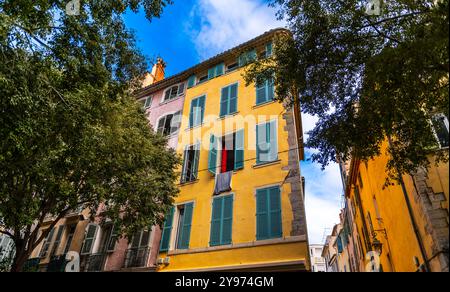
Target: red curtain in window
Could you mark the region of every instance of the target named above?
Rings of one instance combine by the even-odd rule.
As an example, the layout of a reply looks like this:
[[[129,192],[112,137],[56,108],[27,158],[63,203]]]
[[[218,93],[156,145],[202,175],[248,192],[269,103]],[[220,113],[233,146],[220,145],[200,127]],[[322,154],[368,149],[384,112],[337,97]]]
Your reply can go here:
[[[221,173],[223,173],[227,171],[227,151],[225,145],[222,149],[221,162]]]

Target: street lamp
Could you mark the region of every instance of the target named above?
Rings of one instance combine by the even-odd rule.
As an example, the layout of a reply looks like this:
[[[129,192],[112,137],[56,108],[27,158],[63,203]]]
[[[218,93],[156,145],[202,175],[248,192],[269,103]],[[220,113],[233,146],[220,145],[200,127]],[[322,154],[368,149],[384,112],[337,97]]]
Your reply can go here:
[[[386,230],[385,229],[382,229],[378,230],[374,230],[372,233],[373,238],[371,244],[374,251],[376,251],[380,256],[382,253],[382,245],[383,245],[381,241],[377,239],[377,232],[381,232],[387,238]]]

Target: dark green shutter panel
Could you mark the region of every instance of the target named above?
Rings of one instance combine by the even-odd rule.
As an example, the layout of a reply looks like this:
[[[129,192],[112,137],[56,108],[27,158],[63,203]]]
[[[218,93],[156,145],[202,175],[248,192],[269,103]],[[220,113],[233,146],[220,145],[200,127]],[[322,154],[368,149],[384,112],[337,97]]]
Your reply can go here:
[[[213,246],[220,245],[221,221],[222,215],[222,211],[223,197],[213,198],[212,214],[211,221],[210,242],[210,246]]]
[[[198,105],[200,112],[198,113],[199,117],[198,116],[199,122],[199,124],[201,124],[203,123],[205,108],[205,96],[200,96],[202,97],[199,97]]]
[[[257,235],[256,233],[257,240],[267,239],[269,236],[268,232],[269,222],[269,216],[267,208],[268,206],[268,200],[267,189],[259,189],[261,190],[257,190],[256,197],[256,211],[257,231]]]
[[[193,99],[191,102],[189,117],[189,126],[190,128],[194,126],[195,126],[196,112],[198,104],[198,99]]]
[[[269,146],[267,142],[267,127],[268,123],[264,123],[266,124],[260,124],[256,126],[256,162],[259,163],[267,162],[267,155],[269,148]]]
[[[221,95],[220,112],[220,116],[225,116],[227,113],[228,115],[228,105],[229,99],[228,101],[229,93],[229,87],[223,87],[221,91]]]
[[[215,77],[216,67],[212,67],[214,68],[210,68],[208,71],[208,79],[211,79]]]
[[[238,85],[236,84],[234,84],[230,86],[229,93],[229,110],[228,112],[229,114],[237,112],[237,105],[238,91],[237,93]]]
[[[194,164],[192,170],[193,175],[195,178],[196,180],[198,177],[198,168],[199,160],[200,148],[200,144],[198,144],[194,146],[194,152],[195,150],[194,157]]]
[[[180,249],[188,249],[189,247],[190,236],[192,219],[193,211],[193,203],[189,203],[184,206],[184,219],[180,227],[181,228],[182,228],[177,247]]]
[[[272,42],[271,42],[267,44],[266,45],[266,57],[270,57],[272,54]]]
[[[269,161],[273,161],[277,160],[278,156],[277,150],[278,152],[277,137],[277,131],[276,126],[277,124],[275,120],[274,120],[267,124],[268,128],[268,142],[270,146],[269,153]]]
[[[211,135],[210,138],[210,148],[208,160],[208,171],[212,173],[212,174],[216,174],[216,170],[217,154],[217,138],[213,135]]]
[[[244,130],[242,129],[236,132],[236,137],[235,142],[236,140],[235,151],[235,163],[234,168],[235,170],[240,169],[244,167]]]
[[[189,146],[185,147],[183,161],[182,167],[183,166],[182,170],[181,181],[182,183],[186,181],[188,179],[186,178],[187,172],[187,168],[188,160],[187,160],[189,152]]]
[[[257,54],[255,49],[252,50],[247,53],[247,63],[248,63],[252,62],[256,60]]]
[[[188,78],[188,82],[187,87],[190,88],[196,85],[195,84],[196,77],[197,76],[193,75]]]
[[[222,75],[224,72],[224,63],[222,63],[216,66],[216,70],[215,75],[218,76]]]
[[[246,55],[247,54],[243,53],[238,57],[238,66],[240,67],[245,65],[246,61]]]
[[[264,81],[256,85],[256,104],[260,104],[265,102],[267,101],[266,92],[266,82]]]
[[[274,99],[274,82],[273,78],[271,78],[267,80],[267,100],[270,101]]]
[[[169,212],[166,216],[165,222],[163,227],[160,247],[160,251],[167,251],[169,248],[171,231],[172,229],[173,218],[174,212],[175,207],[172,207],[169,211]]]
[[[270,233],[270,238],[274,238],[281,237],[282,235],[282,229],[281,210],[281,206],[280,189],[277,185],[277,187],[273,187],[268,190],[269,192],[269,210],[270,216],[269,216],[270,226],[269,235]]]
[[[231,244],[232,240],[232,231],[233,203],[233,195],[228,195],[230,196],[223,197],[222,216],[222,221],[221,244]]]

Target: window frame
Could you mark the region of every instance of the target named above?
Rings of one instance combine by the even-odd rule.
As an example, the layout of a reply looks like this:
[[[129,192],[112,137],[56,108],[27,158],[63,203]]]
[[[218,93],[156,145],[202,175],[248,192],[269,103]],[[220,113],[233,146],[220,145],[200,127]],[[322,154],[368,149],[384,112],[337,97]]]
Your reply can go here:
[[[278,129],[279,125],[278,124],[278,119],[271,119],[273,120],[268,120],[256,124],[255,132],[256,136],[256,165],[263,165],[269,163],[275,162],[279,159],[278,146],[279,148],[278,141],[278,134],[279,136]],[[275,135],[275,140],[274,138],[275,144],[275,156],[272,160],[268,161],[261,161],[259,156],[260,154],[258,138],[258,127],[262,125],[266,125],[266,143],[268,143],[267,140],[267,124],[271,125],[269,124],[274,123]],[[267,154],[268,155],[270,155],[270,149]],[[269,134],[270,132],[270,125],[269,127]]]
[[[179,132],[181,126],[181,119],[180,121],[175,131],[172,132],[172,123],[173,119],[176,115],[177,113],[180,117],[180,120],[181,118],[181,110],[178,111],[165,113],[157,119],[156,126],[156,133],[160,134],[166,137],[169,137]],[[169,128],[169,133],[167,134],[161,133],[159,131],[159,125],[160,121],[164,118],[164,128],[165,130],[166,118],[170,115],[172,115],[172,118],[170,122]]]
[[[449,135],[450,134],[449,123],[448,117],[445,114],[441,113],[435,113],[437,114],[433,114],[430,120],[431,127],[434,135],[435,137],[435,139],[439,146],[439,149],[448,149],[450,145],[444,146],[442,145],[436,130],[435,128],[434,121],[435,118],[444,118],[444,125],[447,131],[447,135]]]
[[[179,83],[178,83],[171,86],[165,89],[163,93],[161,103],[166,103],[174,100],[185,94],[186,90],[186,85],[184,81]],[[176,87],[177,88],[177,92],[172,98],[172,89]],[[180,92],[180,86],[183,86],[183,91]],[[169,97],[166,97],[168,91],[170,91]]]
[[[219,111],[219,117],[222,118],[236,114],[239,110],[238,111],[239,91],[239,81],[236,81],[220,88]],[[231,103],[231,87],[233,86],[236,85],[236,99],[235,97],[236,103],[236,107],[235,111],[231,112],[231,107],[230,109]],[[227,106],[226,113],[222,114],[222,93],[225,88],[228,88],[228,94],[226,104]]]
[[[198,168],[200,157],[201,144],[202,143],[198,142],[197,143],[188,145],[186,145],[184,152],[183,162],[180,183],[186,183],[196,181],[198,178]],[[193,164],[193,168],[191,171],[191,175],[189,179],[186,178],[187,172],[187,166],[188,160],[186,156],[189,153],[186,151],[194,151]],[[192,150],[188,149],[192,147]]]

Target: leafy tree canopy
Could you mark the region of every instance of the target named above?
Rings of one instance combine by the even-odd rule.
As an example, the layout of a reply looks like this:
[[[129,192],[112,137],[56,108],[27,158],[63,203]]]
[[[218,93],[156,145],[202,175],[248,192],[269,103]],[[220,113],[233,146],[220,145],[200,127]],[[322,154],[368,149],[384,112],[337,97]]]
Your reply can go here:
[[[442,113],[448,117],[449,109],[448,87],[449,83],[449,20],[448,0],[410,0],[370,1],[375,5],[380,2],[380,14],[376,13],[376,6],[366,12],[368,1],[349,0],[345,1],[327,0],[310,1],[296,0],[273,0],[270,4],[279,8],[278,17],[287,19],[292,34],[282,34],[276,39],[273,58],[260,60],[248,66],[244,77],[248,83],[275,75],[276,92],[279,100],[290,102],[299,94],[302,112],[318,116],[319,121],[310,133],[306,146],[319,149],[311,158],[324,166],[340,157],[345,160],[353,155],[366,160],[380,154],[381,143],[390,137],[391,142],[388,148],[390,159],[387,166],[391,178],[396,178],[400,174],[413,172],[420,166],[429,167],[428,155],[436,150],[437,144],[430,122],[433,114]],[[448,160],[448,151],[441,151],[437,153],[438,161]]]
[[[170,0],[138,0],[81,1],[80,15],[66,15],[65,7],[68,1],[48,1],[9,0],[0,2],[0,213],[0,231],[12,237],[17,248],[12,270],[19,271],[33,250],[49,232],[50,228],[39,236],[38,231],[47,215],[53,215],[58,220],[79,206],[86,206],[94,212],[102,202],[107,206],[104,215],[115,220],[123,233],[129,235],[139,229],[160,223],[178,191],[174,184],[176,177],[174,170],[180,161],[174,150],[169,150],[165,139],[151,131],[144,112],[132,96],[132,91],[140,86],[147,65],[144,58],[136,48],[133,34],[125,28],[121,15],[127,8],[135,12],[143,7],[149,20],[160,15]]]

